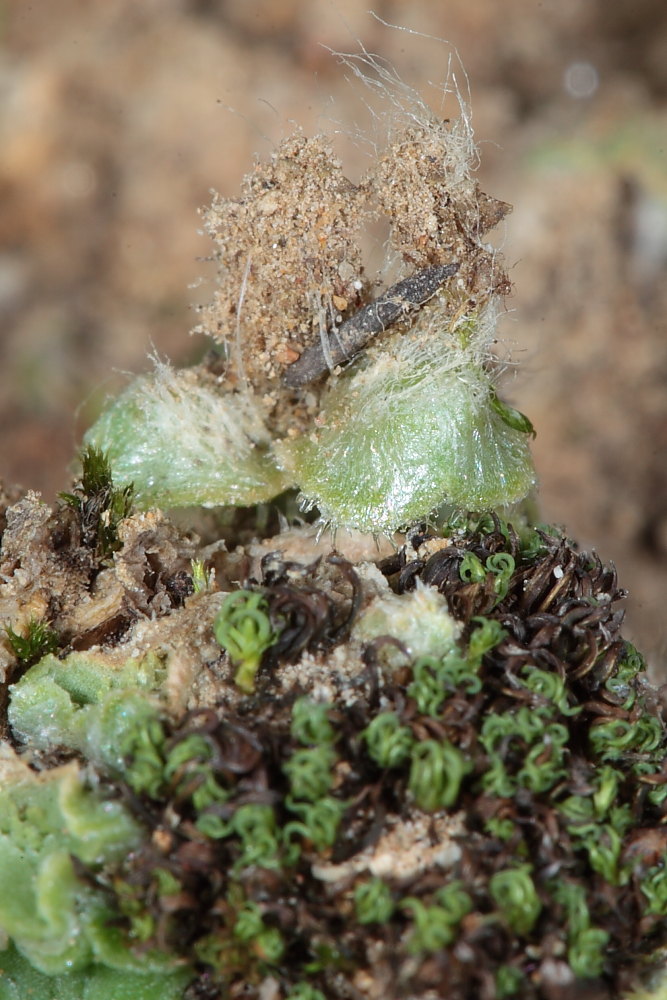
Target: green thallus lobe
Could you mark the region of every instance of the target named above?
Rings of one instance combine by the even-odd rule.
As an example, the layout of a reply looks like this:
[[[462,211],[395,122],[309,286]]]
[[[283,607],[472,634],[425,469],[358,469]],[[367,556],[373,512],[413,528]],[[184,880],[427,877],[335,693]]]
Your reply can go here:
[[[535,482],[527,441],[529,430],[500,406],[482,357],[485,332],[463,350],[446,330],[433,329],[432,317],[423,333],[425,344],[416,349],[413,339],[395,339],[369,362],[334,380],[324,395],[315,427],[295,438],[272,436],[263,425],[257,404],[247,393],[228,394],[198,381],[194,372],[174,372],[161,364],[154,375],[138,379],[107,409],[86,439],[109,453],[117,482],[133,483],[140,506],[251,505],[274,497],[294,485],[331,525],[387,533],[426,516],[444,502],[463,509],[484,510],[520,501]]]

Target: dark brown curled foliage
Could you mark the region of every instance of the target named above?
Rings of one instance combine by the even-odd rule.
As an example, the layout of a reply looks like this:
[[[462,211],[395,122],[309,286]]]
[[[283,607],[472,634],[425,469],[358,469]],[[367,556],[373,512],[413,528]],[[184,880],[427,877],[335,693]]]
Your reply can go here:
[[[222,719],[215,710],[208,708],[191,711],[183,719],[177,733],[167,746],[171,749],[184,739],[194,734],[202,736],[212,751],[211,762],[214,768],[224,774],[228,773],[234,775],[245,774],[253,770],[260,762],[262,755],[262,747],[256,735],[240,722],[228,717]]]
[[[182,607],[186,598],[194,593],[194,583],[190,574],[186,570],[182,570],[164,580],[164,586],[170,598],[173,607]]]
[[[516,674],[528,663],[560,673],[590,689],[599,687],[612,672],[624,645],[619,638],[624,612],[613,607],[626,594],[618,585],[615,567],[603,565],[597,554],[582,553],[568,540],[541,531],[542,549],[538,554],[523,554],[516,531],[509,525],[503,533],[496,518],[496,528],[488,534],[474,534],[440,549],[428,558],[407,560],[399,554],[380,566],[400,593],[414,588],[417,579],[438,589],[446,597],[454,617],[467,623],[478,614],[498,619],[509,634],[499,648],[506,669]],[[461,579],[460,568],[466,553],[473,553],[484,565],[489,556],[505,551],[515,559],[516,567],[506,596],[499,602],[495,593],[493,575],[489,572],[483,582],[469,583]]]
[[[265,654],[264,663],[272,664],[293,661],[307,649],[329,648],[344,638],[356,617],[361,599],[359,579],[351,564],[335,554],[328,557],[323,567],[320,559],[307,566],[282,561],[280,557],[273,553],[265,557],[262,564],[264,591],[272,623],[278,633],[278,638]],[[328,580],[330,587],[326,590],[321,586],[322,580]]]

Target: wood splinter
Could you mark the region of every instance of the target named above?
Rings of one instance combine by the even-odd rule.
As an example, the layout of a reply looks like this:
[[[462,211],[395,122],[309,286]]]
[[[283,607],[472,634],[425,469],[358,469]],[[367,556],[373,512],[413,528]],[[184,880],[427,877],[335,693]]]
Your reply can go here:
[[[330,362],[334,366],[349,361],[364,347],[372,337],[382,332],[395,322],[404,318],[427,302],[438,290],[444,282],[458,271],[460,264],[454,263],[422,269],[395,284],[375,300],[359,310],[332,333],[329,346]],[[320,341],[306,348],[298,360],[289,366],[282,377],[283,384],[290,388],[302,387],[317,379],[329,370],[329,364]]]

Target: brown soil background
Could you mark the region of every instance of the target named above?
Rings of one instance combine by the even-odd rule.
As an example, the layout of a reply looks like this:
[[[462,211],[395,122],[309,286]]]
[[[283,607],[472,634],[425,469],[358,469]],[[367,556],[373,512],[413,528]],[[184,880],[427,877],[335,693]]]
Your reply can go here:
[[[232,196],[256,154],[266,156],[296,121],[309,133],[367,121],[356,90],[327,48],[355,52],[358,42],[389,59],[407,81],[435,99],[454,45],[469,77],[483,190],[516,206],[494,242],[503,247],[515,290],[499,335],[521,367],[504,394],[531,417],[539,433],[534,446],[543,519],[565,524],[571,535],[616,563],[622,583],[630,589],[627,635],[648,653],[659,675],[667,659],[667,281],[667,6],[660,0],[562,0],[540,4],[519,0],[376,0],[374,12],[387,21],[448,40],[449,45],[385,27],[367,13],[367,0],[5,0],[0,9],[0,477],[42,491],[48,501],[69,484],[71,456],[105,395],[122,384],[121,372],[145,370],[151,349],[183,363],[200,355],[202,346],[186,334],[195,321],[190,305],[207,299],[207,289],[188,287],[207,273],[208,244],[198,233],[197,207],[208,203],[210,187]],[[342,136],[346,165],[352,178],[363,169],[364,149]]]

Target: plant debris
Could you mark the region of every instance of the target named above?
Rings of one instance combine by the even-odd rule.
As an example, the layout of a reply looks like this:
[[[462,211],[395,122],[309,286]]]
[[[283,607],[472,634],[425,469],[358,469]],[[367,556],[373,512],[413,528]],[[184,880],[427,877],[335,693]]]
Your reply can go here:
[[[330,345],[327,358],[322,343],[315,343],[305,350],[296,362],[290,365],[283,377],[283,384],[295,388],[308,384],[325,373],[330,366],[338,365],[353,358],[368,342],[371,338],[422,305],[434,295],[446,279],[454,275],[458,269],[458,262],[447,265],[424,269],[392,286],[377,299],[356,312],[337,329]]]

